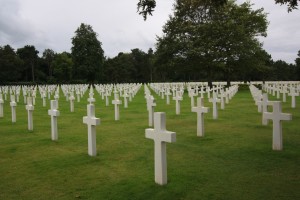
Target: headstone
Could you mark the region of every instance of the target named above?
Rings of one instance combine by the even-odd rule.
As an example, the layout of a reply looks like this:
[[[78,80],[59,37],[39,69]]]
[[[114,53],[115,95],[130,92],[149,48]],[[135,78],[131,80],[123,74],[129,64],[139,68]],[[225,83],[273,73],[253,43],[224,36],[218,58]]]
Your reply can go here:
[[[110,94],[107,90],[104,96],[105,96],[106,104],[106,106],[109,106],[109,98],[107,98],[111,95]]]
[[[95,98],[93,97],[94,93],[93,91],[93,87],[91,84],[90,89],[88,101],[91,105],[92,104],[95,102]]]
[[[191,89],[190,91],[190,95],[189,95],[191,99],[191,108],[195,107],[194,106],[194,97],[198,95],[199,94],[195,92],[194,89]]]
[[[27,97],[27,102],[26,109],[28,113],[28,130],[31,131],[33,130],[33,114],[34,106],[31,104],[33,104],[32,101],[33,98],[31,97]]]
[[[148,116],[148,124],[150,127],[153,126],[154,116],[154,107],[156,106],[156,102],[154,98],[152,98],[154,97],[150,95],[147,100],[147,104]]]
[[[180,96],[178,90],[177,93],[175,97],[173,97],[173,100],[177,101],[176,102],[176,115],[179,115],[180,113],[180,101],[182,101],[182,97]]]
[[[258,106],[261,106],[261,109],[262,113],[267,112],[268,106],[272,105],[272,101],[271,103],[268,99],[268,95],[269,94],[265,93],[263,94],[262,95],[262,100],[260,101],[258,101]],[[268,120],[267,120],[262,117],[262,124],[264,125],[268,125]]]
[[[70,112],[74,112],[74,104],[75,98],[72,92],[70,98],[69,96],[70,106]]]
[[[282,150],[282,121],[285,120],[292,120],[292,115],[290,114],[282,113],[281,102],[279,101],[274,101],[273,104],[273,111],[272,113],[268,112],[264,112],[263,114],[263,118],[267,120],[272,120],[273,122],[273,150]]]
[[[42,97],[43,103],[43,107],[46,107],[46,94],[47,93],[43,92]]]
[[[291,96],[291,106],[292,108],[296,108],[296,96],[299,96],[298,92],[296,92],[295,88],[292,87],[290,90],[290,93],[287,95]]]
[[[119,97],[117,93],[115,93],[115,98],[112,102],[113,105],[114,103],[115,113],[115,119],[116,121],[120,119],[120,115],[119,110],[120,104],[122,104],[122,101],[119,100]]]
[[[125,90],[124,92],[124,96],[123,94],[124,102],[124,108],[128,108],[128,99],[127,99],[129,96],[127,92]]]
[[[176,142],[176,134],[175,132],[171,132],[166,130],[166,118],[165,113],[160,112],[156,112],[155,114],[154,112],[154,129],[146,129],[145,133],[145,137],[149,139],[153,139],[154,141],[154,148],[155,154],[154,152],[155,178],[155,182],[160,185],[164,185],[167,184],[167,169],[166,146],[166,142],[173,143],[171,142]]]
[[[168,87],[165,94],[166,96],[166,104],[169,105],[170,103],[170,97],[171,93]]]
[[[193,107],[192,110],[192,112],[196,112],[197,114],[197,136],[202,137],[204,136],[204,113],[208,113],[209,112],[209,108],[205,107],[204,106],[203,102],[203,98],[199,97],[197,99],[197,107]]]
[[[3,107],[4,103],[3,97],[0,89],[0,116],[1,118],[4,117],[4,113],[3,111],[4,105]]]
[[[11,95],[11,102],[10,102],[12,117],[12,122],[15,123],[16,121],[16,109],[17,103],[15,101],[15,96],[13,95]]]
[[[217,103],[221,102],[219,101],[221,100],[217,98],[217,96],[215,92],[213,92],[213,98],[209,99],[209,103],[210,101],[213,105],[213,119],[217,119],[218,117],[218,112]]]
[[[57,104],[57,100],[51,100],[51,108],[52,109],[48,110],[48,115],[52,116],[51,117],[51,139],[54,141],[56,141],[58,138],[57,119],[57,118],[60,114],[60,112],[56,109],[58,109]]]
[[[87,105],[87,116],[83,117],[83,123],[88,125],[88,154],[91,156],[96,156],[97,152],[96,151],[96,126],[100,124],[100,119],[95,117],[95,108],[94,104],[91,104]]]

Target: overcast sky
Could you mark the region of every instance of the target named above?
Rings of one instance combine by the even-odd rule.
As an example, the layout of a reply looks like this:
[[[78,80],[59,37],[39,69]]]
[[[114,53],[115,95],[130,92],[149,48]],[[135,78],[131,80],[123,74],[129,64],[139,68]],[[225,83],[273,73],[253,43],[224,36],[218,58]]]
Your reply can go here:
[[[41,53],[47,48],[53,49],[56,52],[70,51],[71,45],[71,38],[74,37],[74,33],[81,23],[85,23],[91,25],[94,31],[98,33],[98,38],[101,42],[106,56],[111,57],[115,56],[120,52],[130,52],[131,49],[138,48],[146,51],[150,48],[155,48],[156,35],[162,35],[162,27],[165,23],[172,12],[172,5],[175,0],[157,0],[157,7],[153,16],[144,21],[142,16],[138,15],[136,7],[138,0],[0,0],[0,46],[8,44],[16,49],[28,45],[34,45]],[[286,6],[275,5],[274,0],[252,0],[255,9],[263,7],[268,15],[268,20],[270,23],[268,30],[268,37],[261,40],[264,42],[264,49],[271,54],[274,60],[284,60],[290,63],[294,63],[298,50],[300,50],[300,11],[296,10],[291,13],[287,13]],[[238,0],[238,2],[245,2],[242,0]]]

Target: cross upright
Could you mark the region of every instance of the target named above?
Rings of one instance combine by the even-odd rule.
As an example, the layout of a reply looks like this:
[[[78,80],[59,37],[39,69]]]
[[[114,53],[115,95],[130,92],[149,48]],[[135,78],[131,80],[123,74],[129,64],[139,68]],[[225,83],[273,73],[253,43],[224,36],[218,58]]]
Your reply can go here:
[[[128,108],[128,99],[129,95],[128,95],[127,91],[124,91],[123,97],[124,99],[124,108]]]
[[[217,98],[217,96],[215,92],[213,92],[213,98],[209,99],[209,103],[210,101],[213,105],[213,119],[217,119],[218,117],[218,112],[217,103],[221,102],[219,101],[221,100]]]
[[[28,130],[31,131],[33,130],[33,114],[34,106],[32,104],[32,97],[27,97],[27,102],[26,109],[28,113]]]
[[[279,101],[274,101],[273,104],[273,111],[272,113],[268,112],[264,112],[263,114],[263,118],[267,120],[272,120],[273,122],[273,150],[282,150],[282,122],[283,120],[287,121],[292,120],[292,115],[290,114],[282,113],[281,102]]]
[[[203,88],[203,86],[202,86],[199,92],[201,98],[203,98],[205,93],[206,93]]]
[[[4,116],[3,112],[4,114],[3,110],[3,106],[4,102],[1,90],[0,88],[0,117],[3,117]]]
[[[74,112],[74,104],[75,98],[72,92],[71,93],[69,98],[70,104],[70,112]]]
[[[87,107],[87,116],[83,117],[83,123],[88,125],[88,154],[91,156],[96,156],[96,126],[100,124],[100,119],[95,117],[95,108],[94,104],[88,104]]]
[[[120,100],[119,99],[118,93],[115,92],[115,98],[112,102],[113,105],[114,103],[115,111],[115,119],[116,121],[120,119],[119,107],[121,107],[118,105],[122,104],[122,101]]]
[[[175,97],[173,97],[173,100],[177,101],[176,102],[176,115],[179,115],[180,113],[180,101],[182,101],[182,97],[180,96],[178,90],[177,93]]]
[[[226,97],[227,95],[225,91],[224,93],[223,89],[219,95],[221,103],[221,109],[224,110],[225,108],[225,103]]]
[[[109,99],[110,93],[107,89],[105,93],[106,94],[104,94],[106,102],[106,106],[109,106]]]
[[[57,102],[57,100],[51,100],[50,105],[51,103],[51,108],[52,109],[48,110],[48,115],[52,116],[51,117],[51,139],[54,141],[56,141],[58,138],[57,119],[57,118],[60,114],[60,112],[56,109],[58,109]]]
[[[191,89],[190,91],[190,95],[189,95],[191,99],[191,108],[195,107],[194,106],[194,97],[198,95],[199,94],[195,92],[194,89]]]
[[[261,106],[261,109],[262,113],[267,112],[267,110],[268,106],[273,105],[273,102],[269,101],[268,99],[268,95],[269,94],[266,93],[262,94],[262,100],[260,101],[258,101],[258,106]],[[262,116],[262,123],[263,125],[267,125],[268,124],[268,120],[265,120]]]
[[[282,94],[283,98],[283,102],[286,102],[286,94],[288,93],[287,88],[286,86],[283,86],[281,92],[283,95]]]
[[[156,106],[156,102],[153,96],[150,95],[147,99],[147,103],[148,117],[148,124],[150,127],[153,126],[154,116],[154,107]]]
[[[155,113],[154,114],[154,129],[146,129],[145,132],[145,137],[149,139],[153,139],[154,141],[154,155],[155,177],[155,182],[160,185],[164,185],[167,184],[167,173],[166,142],[167,142],[171,143],[176,142],[176,134],[175,132],[171,132],[166,130],[166,118],[165,113],[161,112],[157,112]]]
[[[167,96],[166,99],[166,104],[169,105],[170,103],[170,97],[171,93],[169,88],[167,88],[165,94]]]
[[[192,110],[192,112],[196,112],[197,114],[197,136],[201,137],[204,136],[204,113],[208,113],[209,112],[209,108],[205,107],[204,106],[203,98],[199,97],[197,99],[197,107],[193,107]]]
[[[296,98],[294,97],[299,96],[299,95],[298,91],[297,93],[294,87],[291,87],[290,89],[290,93],[287,95],[291,96],[292,101],[291,102],[291,106],[292,108],[296,108]]]
[[[15,96],[13,95],[11,95],[11,102],[10,102],[12,117],[12,122],[15,123],[16,121],[16,109],[17,103],[15,101]]]

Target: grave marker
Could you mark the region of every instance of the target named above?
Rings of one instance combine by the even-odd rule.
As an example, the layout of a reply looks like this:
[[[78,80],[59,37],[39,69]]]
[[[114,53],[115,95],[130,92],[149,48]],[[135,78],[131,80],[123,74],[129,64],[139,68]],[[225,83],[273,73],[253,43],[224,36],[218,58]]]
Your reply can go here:
[[[218,112],[217,103],[221,102],[219,101],[221,100],[217,98],[217,96],[215,92],[213,92],[213,98],[209,99],[209,103],[210,101],[213,105],[213,119],[217,119],[218,117]]]
[[[57,102],[57,100],[51,100],[51,108],[52,109],[48,110],[48,115],[52,116],[51,117],[51,139],[54,141],[56,141],[58,138],[57,119],[57,118],[60,114],[60,112],[56,109],[58,109]]]
[[[33,104],[32,101],[33,98],[31,97],[27,97],[27,102],[26,109],[28,113],[28,130],[31,131],[33,130],[33,114],[34,106],[31,104]]]
[[[100,119],[95,117],[95,107],[93,104],[89,104],[88,106],[87,104],[87,116],[83,117],[83,123],[88,125],[88,154],[91,156],[96,156],[97,152],[96,151],[96,126],[100,124]]]
[[[154,112],[154,129],[146,129],[145,133],[145,137],[149,139],[153,139],[154,141],[154,148],[155,154],[154,152],[155,178],[155,182],[160,185],[164,185],[167,184],[167,173],[166,142],[167,142],[171,143],[176,142],[176,134],[175,132],[171,132],[166,130],[166,120],[165,113],[160,112],[156,112],[155,114]]]
[[[209,112],[209,108],[205,107],[204,106],[203,102],[203,98],[199,97],[197,99],[197,107],[193,107],[192,110],[192,112],[196,112],[197,114],[197,136],[202,137],[204,136],[204,113],[208,113]]]
[[[15,123],[16,121],[16,109],[17,103],[15,101],[15,96],[13,95],[11,95],[11,102],[10,102],[12,117],[12,122]]]
[[[274,101],[273,104],[273,111],[272,113],[268,112],[264,112],[263,114],[263,118],[267,120],[272,120],[273,122],[273,150],[282,150],[282,122],[283,120],[287,121],[288,120],[292,120],[292,115],[290,114],[282,113],[281,102],[279,101]]]

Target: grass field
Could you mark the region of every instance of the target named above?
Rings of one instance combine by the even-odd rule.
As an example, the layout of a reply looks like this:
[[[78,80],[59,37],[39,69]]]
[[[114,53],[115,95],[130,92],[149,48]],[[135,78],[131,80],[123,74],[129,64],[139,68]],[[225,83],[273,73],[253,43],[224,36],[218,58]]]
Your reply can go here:
[[[148,115],[142,87],[127,109],[120,107],[120,121],[114,121],[114,107],[110,104],[108,108],[98,94],[96,96],[96,117],[101,118],[101,124],[97,128],[97,157],[90,157],[87,153],[87,126],[81,122],[86,113],[88,91],[80,103],[75,102],[75,112],[71,114],[69,104],[60,94],[59,107],[61,115],[58,119],[58,142],[51,141],[50,117],[47,113],[49,106],[49,100],[46,108],[42,107],[42,99],[37,98],[33,115],[34,123],[34,131],[27,131],[27,115],[22,95],[17,107],[17,122],[12,125],[9,102],[5,102],[4,118],[0,118],[0,199],[120,199],[171,199],[196,199],[209,200],[216,199],[283,200],[288,199],[293,200],[300,199],[300,98],[297,99],[297,109],[290,108],[290,97],[287,103],[283,103],[283,112],[293,114],[293,121],[283,122],[283,151],[272,151],[272,122],[267,126],[261,126],[261,117],[248,90],[239,91],[227,105],[224,110],[219,110],[219,119],[213,121],[211,112],[205,115],[205,137],[201,138],[196,136],[196,113],[191,112],[190,99],[185,92],[180,115],[175,115],[175,102],[171,101],[171,105],[166,105],[165,99],[161,99],[154,95],[157,101],[156,111],[166,112],[167,129],[176,132],[177,139],[176,143],[167,144],[168,176],[168,184],[162,187],[154,183],[154,146],[153,141],[145,138],[145,130],[148,126]],[[205,106],[212,107],[210,103],[205,98]]]

